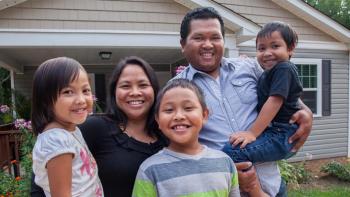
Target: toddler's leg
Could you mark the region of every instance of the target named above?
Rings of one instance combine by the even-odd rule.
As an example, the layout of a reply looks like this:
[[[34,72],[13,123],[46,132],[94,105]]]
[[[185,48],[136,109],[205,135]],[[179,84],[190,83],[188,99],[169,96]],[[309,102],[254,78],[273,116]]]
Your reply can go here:
[[[254,163],[258,162],[262,162],[275,161],[288,158],[296,154],[289,151],[292,149],[293,145],[288,143],[288,138],[295,133],[298,126],[294,124],[278,123],[274,124],[274,125],[267,128],[257,139],[257,140],[249,144],[244,148],[240,148],[240,144],[234,147],[229,143],[225,144],[223,151],[227,154],[232,158],[234,162],[250,161]]]

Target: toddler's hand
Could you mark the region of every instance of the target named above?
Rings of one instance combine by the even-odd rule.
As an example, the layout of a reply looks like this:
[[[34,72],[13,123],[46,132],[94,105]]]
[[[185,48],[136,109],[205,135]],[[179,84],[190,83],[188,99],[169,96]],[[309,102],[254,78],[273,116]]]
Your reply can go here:
[[[232,145],[233,147],[241,143],[240,148],[243,148],[248,144],[256,140],[256,138],[254,134],[252,132],[248,131],[241,131],[233,134],[229,137],[229,141]]]

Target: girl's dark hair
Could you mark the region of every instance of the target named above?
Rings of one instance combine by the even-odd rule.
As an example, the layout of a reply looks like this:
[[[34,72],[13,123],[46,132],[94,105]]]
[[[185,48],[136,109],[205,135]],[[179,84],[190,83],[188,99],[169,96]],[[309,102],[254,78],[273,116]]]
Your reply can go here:
[[[112,74],[110,78],[108,89],[109,96],[107,102],[107,112],[108,116],[117,122],[117,124],[125,127],[127,125],[128,119],[124,112],[119,108],[116,102],[116,97],[115,92],[117,84],[123,70],[129,65],[137,65],[141,67],[145,73],[150,82],[153,89],[154,95],[158,95],[157,94],[159,90],[159,86],[157,78],[154,70],[146,61],[139,57],[134,56],[130,56],[120,60],[116,67],[114,69]],[[146,124],[146,128],[148,136],[154,136],[155,134],[159,136],[159,129],[154,117],[154,102],[148,114]]]
[[[221,32],[224,39],[225,32],[224,23],[222,18],[220,15],[214,8],[210,7],[198,7],[200,8],[196,8],[188,12],[183,19],[181,25],[180,30],[180,34],[181,40],[186,41],[186,39],[190,31],[190,25],[191,21],[196,20],[216,19],[219,21],[221,28]]]
[[[31,117],[33,132],[37,135],[43,131],[46,125],[53,121],[55,117],[54,112],[54,104],[57,100],[58,97],[61,90],[66,87],[79,76],[80,71],[86,72],[79,62],[71,58],[65,57],[57,57],[59,58],[50,59],[44,62],[39,66],[34,75],[32,91],[32,108]]]
[[[287,46],[288,49],[294,49],[296,46],[298,42],[298,37],[297,33],[293,30],[291,26],[285,23],[277,21],[273,21],[275,22],[266,23],[258,33],[256,39],[256,44],[257,46],[258,39],[261,38],[265,38],[270,37],[272,33],[276,31],[280,33]]]
[[[189,79],[177,78],[179,79],[174,79],[168,82],[165,87],[161,90],[157,96],[155,108],[155,113],[157,117],[159,113],[160,104],[166,92],[167,92],[172,89],[179,87],[189,89],[193,91],[196,95],[197,96],[203,110],[207,109],[207,106],[204,97],[203,93],[199,87],[194,83],[188,80]]]

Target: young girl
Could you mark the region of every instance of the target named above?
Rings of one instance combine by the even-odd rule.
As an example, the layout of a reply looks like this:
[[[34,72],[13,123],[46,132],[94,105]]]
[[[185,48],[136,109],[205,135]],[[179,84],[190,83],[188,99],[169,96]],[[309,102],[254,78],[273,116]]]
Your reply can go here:
[[[208,111],[202,93],[196,85],[185,79],[174,79],[168,83],[158,95],[155,108],[155,116],[160,128],[164,134],[170,141],[169,146],[146,160],[140,166],[136,179],[133,192],[133,197],[149,197],[162,196],[166,197],[175,196],[240,196],[238,182],[237,172],[235,166],[230,158],[222,152],[217,150],[211,149],[199,143],[198,136],[201,129],[208,117]]]
[[[35,183],[42,187],[47,197],[54,196],[60,197],[81,196],[89,197],[94,196],[100,197],[104,195],[98,175],[96,163],[87,146],[80,131],[76,125],[83,123],[92,109],[92,96],[87,74],[83,67],[76,61],[70,58],[60,57],[59,58],[51,59],[41,64],[34,74],[32,99],[32,124],[34,133],[38,136],[33,151],[33,169],[35,176]]]

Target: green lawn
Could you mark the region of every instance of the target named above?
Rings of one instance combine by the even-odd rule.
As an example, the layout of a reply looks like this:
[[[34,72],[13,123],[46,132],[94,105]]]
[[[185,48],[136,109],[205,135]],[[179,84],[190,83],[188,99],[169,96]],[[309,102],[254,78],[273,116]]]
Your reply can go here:
[[[318,189],[312,188],[308,189],[302,188],[304,189],[296,189],[288,191],[288,196],[291,197],[350,197],[350,183],[349,186],[336,186],[328,188],[322,189]]]

